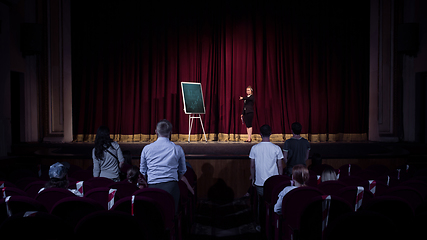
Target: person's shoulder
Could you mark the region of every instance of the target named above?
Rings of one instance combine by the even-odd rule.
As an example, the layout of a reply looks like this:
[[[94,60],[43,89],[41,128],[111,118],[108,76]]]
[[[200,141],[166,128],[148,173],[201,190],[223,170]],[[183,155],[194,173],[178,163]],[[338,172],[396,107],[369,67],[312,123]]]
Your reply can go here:
[[[120,146],[116,141],[112,141],[111,144],[111,146],[115,149],[119,148]]]

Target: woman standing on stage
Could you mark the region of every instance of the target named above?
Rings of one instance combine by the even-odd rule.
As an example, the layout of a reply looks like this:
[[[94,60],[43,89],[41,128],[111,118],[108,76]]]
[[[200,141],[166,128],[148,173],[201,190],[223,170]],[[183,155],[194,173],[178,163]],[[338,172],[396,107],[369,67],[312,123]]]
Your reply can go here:
[[[244,104],[243,109],[241,116],[242,121],[245,123],[247,129],[248,139],[244,142],[251,142],[252,130],[252,122],[254,114],[254,110],[253,106],[255,100],[253,94],[253,89],[250,85],[246,88],[246,92],[247,96],[245,97],[240,96],[238,100],[244,100]]]

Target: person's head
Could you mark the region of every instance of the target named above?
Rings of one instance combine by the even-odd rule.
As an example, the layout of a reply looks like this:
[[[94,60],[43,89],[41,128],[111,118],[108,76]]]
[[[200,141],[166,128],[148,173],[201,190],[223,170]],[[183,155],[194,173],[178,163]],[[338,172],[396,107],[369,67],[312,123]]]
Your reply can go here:
[[[246,94],[248,95],[252,95],[253,93],[253,88],[249,85],[246,89]]]
[[[133,183],[137,183],[140,173],[139,168],[136,166],[132,166],[132,167],[128,169],[127,174],[127,178],[128,182]]]
[[[297,164],[299,165],[295,165],[292,170],[292,179],[297,182],[302,186],[306,184],[307,181],[308,183],[309,177],[309,171],[307,167],[301,164]]]
[[[49,170],[49,174],[50,180],[45,184],[45,188],[63,188],[67,189],[69,184],[69,182],[67,176],[69,165],[68,163],[60,163],[58,162],[50,166]]]
[[[164,119],[160,121],[157,124],[156,128],[156,132],[159,137],[165,137],[169,138],[172,130],[172,125],[168,120]]]
[[[260,127],[260,131],[261,137],[269,137],[271,135],[272,131],[271,127],[269,125],[265,124]]]
[[[312,157],[312,165],[311,165],[312,167],[316,166],[320,166],[322,163],[322,158],[320,154],[318,153],[314,153]]]
[[[109,148],[111,146],[111,142],[113,141],[110,137],[110,132],[108,127],[104,125],[103,125],[98,128],[97,133],[95,139],[95,155],[97,159],[103,159],[104,155],[104,150]]]
[[[326,165],[321,175],[321,181],[323,182],[328,181],[332,181],[337,180],[337,176],[335,171],[332,166]]]
[[[302,126],[299,122],[294,122],[293,124],[292,122],[291,129],[292,127],[292,131],[295,135],[299,135],[301,134]]]

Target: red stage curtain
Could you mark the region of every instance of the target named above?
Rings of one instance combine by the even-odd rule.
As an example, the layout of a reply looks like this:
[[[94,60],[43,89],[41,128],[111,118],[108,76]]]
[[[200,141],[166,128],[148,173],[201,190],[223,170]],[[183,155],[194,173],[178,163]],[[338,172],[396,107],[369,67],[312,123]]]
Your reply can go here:
[[[250,85],[254,88],[255,102],[254,133],[258,132],[259,126],[266,123],[271,125],[274,134],[291,133],[291,123],[298,120],[303,126],[303,132],[314,134],[366,133],[368,125],[369,31],[369,1],[353,1],[349,9],[349,2],[336,1],[306,0],[272,4],[226,3],[199,3],[195,5],[184,5],[165,3],[140,2],[128,3],[106,1],[102,5],[78,1],[72,3],[73,95],[74,134],[83,136],[96,133],[96,129],[102,124],[108,125],[112,133],[125,135],[154,134],[155,124],[161,119],[166,118],[172,122],[175,134],[188,134],[188,117],[184,113],[180,85],[182,81],[198,82],[202,84],[207,114],[202,116],[206,132],[213,134],[235,134],[246,133],[246,129],[239,120],[243,103],[237,99],[245,93],[246,86]],[[201,128],[196,125],[192,131],[200,134]]]

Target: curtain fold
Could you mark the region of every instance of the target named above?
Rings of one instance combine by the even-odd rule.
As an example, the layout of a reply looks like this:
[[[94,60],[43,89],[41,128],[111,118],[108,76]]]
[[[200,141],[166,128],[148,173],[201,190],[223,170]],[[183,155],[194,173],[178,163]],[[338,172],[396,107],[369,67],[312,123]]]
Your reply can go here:
[[[246,130],[240,119],[243,103],[238,97],[245,94],[245,88],[250,84],[254,89],[255,101],[254,134],[262,124],[271,124],[275,138],[284,140],[291,132],[291,124],[298,120],[303,126],[303,133],[314,141],[367,140],[368,117],[369,1],[352,1],[352,9],[341,5],[341,1],[305,1],[296,2],[240,4],[236,3],[200,3],[193,5],[176,3],[172,5],[150,2],[121,3],[108,1],[102,6],[90,2],[72,1],[73,95],[74,136],[76,141],[91,141],[99,125],[107,125],[115,138],[120,141],[153,141],[155,125],[160,120],[166,118],[173,124],[173,139],[180,140],[188,138],[188,117],[183,110],[180,82],[198,82],[202,84],[206,113],[201,116],[210,140],[233,141],[246,137]],[[194,139],[201,139],[201,125],[197,122],[193,127]]]

